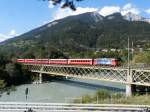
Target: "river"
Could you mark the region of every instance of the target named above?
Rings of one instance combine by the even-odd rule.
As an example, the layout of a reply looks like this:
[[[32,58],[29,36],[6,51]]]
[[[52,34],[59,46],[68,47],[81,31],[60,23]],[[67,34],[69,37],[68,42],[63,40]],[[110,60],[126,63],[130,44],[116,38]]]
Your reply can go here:
[[[84,80],[72,78],[73,79],[66,79],[58,80],[56,79],[45,83],[39,84],[29,84],[21,85],[16,87],[17,90],[15,91],[10,92],[9,96],[5,91],[0,98],[0,101],[9,101],[26,102],[24,101],[31,102],[42,102],[61,103],[69,102],[73,101],[75,98],[79,98],[80,96],[89,94],[90,95],[94,94],[98,89],[106,89],[110,91],[111,92],[125,92],[125,86],[121,84],[108,82],[92,80]],[[29,91],[26,100],[25,91],[27,87]]]

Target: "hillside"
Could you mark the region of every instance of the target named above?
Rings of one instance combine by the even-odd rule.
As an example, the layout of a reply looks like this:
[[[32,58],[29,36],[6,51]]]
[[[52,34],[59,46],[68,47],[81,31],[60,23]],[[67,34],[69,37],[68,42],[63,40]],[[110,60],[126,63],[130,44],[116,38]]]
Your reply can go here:
[[[14,38],[8,40],[1,43],[0,45],[0,49],[2,52],[6,52],[7,54],[12,56],[16,55],[21,58],[21,57],[25,57],[29,55],[35,57],[49,57],[49,55],[54,54],[64,57],[64,53],[69,55],[71,51],[72,52],[79,52],[94,51],[98,49],[109,48],[123,48],[123,49],[127,47],[127,38],[130,37],[130,38],[134,43],[134,47],[141,46],[145,45],[145,44],[150,42],[150,25],[148,22],[137,20],[139,21],[130,21],[125,18],[129,18],[124,16],[123,16],[119,13],[115,13],[111,15],[104,17],[100,15],[96,12],[88,12],[90,13],[86,13],[74,16],[67,17],[59,20],[56,20],[38,28]],[[54,57],[56,56],[51,56]]]

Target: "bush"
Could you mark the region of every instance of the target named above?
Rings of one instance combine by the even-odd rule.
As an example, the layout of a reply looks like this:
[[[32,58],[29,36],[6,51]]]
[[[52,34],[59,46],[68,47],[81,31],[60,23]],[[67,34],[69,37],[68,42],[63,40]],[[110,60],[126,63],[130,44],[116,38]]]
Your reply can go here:
[[[3,89],[6,85],[7,84],[3,81],[5,80],[0,80],[0,89]]]
[[[95,101],[97,98],[97,96],[99,100],[102,100],[110,98],[110,93],[106,90],[98,90],[94,96]]]
[[[92,102],[92,98],[88,95],[86,95],[82,97],[82,103],[88,103]]]
[[[148,52],[141,52],[143,53],[136,54],[133,59],[133,62],[131,63],[142,63],[149,64],[150,62],[150,53]]]
[[[120,93],[115,93],[111,95],[111,98],[115,99],[119,99],[125,97],[125,95]]]
[[[11,91],[16,91],[16,88],[13,84],[11,87]]]

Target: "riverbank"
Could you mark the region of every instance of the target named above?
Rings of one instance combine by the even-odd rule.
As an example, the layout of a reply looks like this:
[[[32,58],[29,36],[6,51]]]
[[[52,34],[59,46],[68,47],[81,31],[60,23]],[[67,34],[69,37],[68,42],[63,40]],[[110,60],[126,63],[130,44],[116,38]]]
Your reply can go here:
[[[12,92],[17,91],[17,90],[16,86],[12,85],[8,87],[4,87],[0,89],[0,98],[4,92],[5,93],[8,95]]]
[[[77,99],[72,102],[75,103],[91,103],[106,104],[130,104],[145,105],[150,105],[150,94],[142,95],[134,95],[131,97],[126,97],[125,94],[119,93],[112,93],[106,90],[99,90],[93,95],[85,95],[81,97],[75,98]]]
[[[71,102],[78,97],[82,96],[87,94],[92,95],[99,89],[104,88],[108,90],[116,93],[117,92],[124,92],[121,90],[124,90],[121,85],[113,83],[109,83],[101,81],[88,80],[70,79],[64,80],[66,79],[59,79],[51,78],[50,77],[51,81],[45,83],[39,84],[26,84],[18,86],[16,86],[17,91],[10,92],[9,96],[8,94],[7,96],[7,92],[3,93],[1,97],[0,96],[0,101],[13,102],[34,102],[59,103],[67,103]],[[27,87],[29,89],[28,93],[28,97],[26,100],[25,91]],[[110,86],[111,84],[111,88]]]

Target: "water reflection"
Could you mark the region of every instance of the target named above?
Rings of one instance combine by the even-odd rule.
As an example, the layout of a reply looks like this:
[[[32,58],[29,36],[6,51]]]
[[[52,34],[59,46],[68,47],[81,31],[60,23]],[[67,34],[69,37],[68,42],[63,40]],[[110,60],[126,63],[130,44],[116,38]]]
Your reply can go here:
[[[109,85],[106,86],[101,84],[96,84],[85,82],[78,81],[74,80],[61,80],[63,81],[59,81],[58,83],[62,83],[68,85],[69,83],[70,86],[74,86],[82,88],[84,88],[92,90],[105,89],[111,91],[124,92],[125,90],[126,89],[116,87],[112,87],[114,86],[112,85],[107,86]]]

